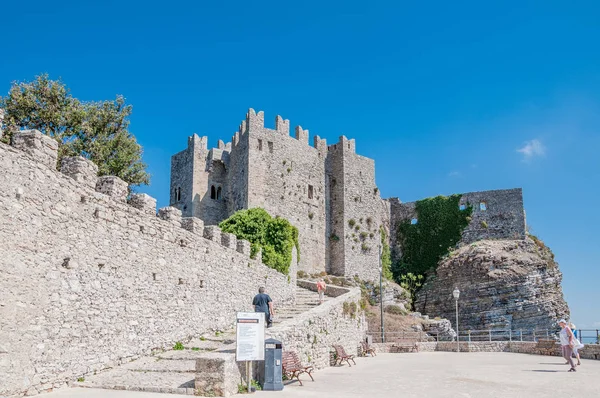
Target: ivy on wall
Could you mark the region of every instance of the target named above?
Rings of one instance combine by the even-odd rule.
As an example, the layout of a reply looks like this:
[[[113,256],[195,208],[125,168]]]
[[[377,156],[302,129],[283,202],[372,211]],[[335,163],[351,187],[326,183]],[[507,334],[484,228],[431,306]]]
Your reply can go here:
[[[246,210],[240,210],[227,219],[221,222],[219,226],[223,232],[232,233],[239,239],[243,239],[248,240],[251,244],[251,257],[255,257],[259,250],[262,249],[262,260],[264,264],[284,274],[288,274],[292,259],[292,248],[296,246],[298,257],[298,261],[300,261],[300,248],[298,238],[298,229],[291,224],[285,219],[278,217],[273,218],[263,208],[254,208]]]
[[[462,211],[459,207],[460,200],[462,195],[457,194],[449,196],[439,196],[422,200],[416,202],[416,223],[412,220],[406,220],[399,225],[397,230],[402,252],[401,262],[394,264],[393,271],[396,281],[401,282],[401,276],[410,273],[417,275],[424,275],[427,271],[436,269],[438,261],[453,247],[460,241],[463,230],[468,226],[473,209],[471,205],[467,205]]]

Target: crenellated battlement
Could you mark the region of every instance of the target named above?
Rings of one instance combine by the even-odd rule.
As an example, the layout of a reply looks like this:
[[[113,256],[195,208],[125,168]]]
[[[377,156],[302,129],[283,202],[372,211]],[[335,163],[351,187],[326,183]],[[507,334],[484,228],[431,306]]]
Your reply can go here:
[[[291,135],[290,134],[290,123],[289,119],[285,119],[285,120],[279,115],[277,115],[275,121],[275,129],[278,133],[287,136]]]
[[[207,150],[208,148],[208,138],[207,136],[203,136],[201,137],[196,134],[192,134],[194,135],[188,137],[188,148],[192,150],[194,149],[203,150]]]
[[[21,156],[19,160],[10,160],[11,164],[29,162],[41,164],[51,169],[64,184],[70,182],[80,193],[81,205],[89,205],[92,200],[95,204],[94,209],[90,214],[91,219],[100,219],[105,221],[124,224],[116,215],[128,208],[135,213],[135,217],[139,217],[140,222],[147,217],[169,224],[177,228],[197,235],[197,239],[210,240],[223,247],[250,258],[249,242],[235,239],[229,234],[222,234],[216,225],[204,227],[202,220],[193,217],[183,218],[180,210],[173,207],[167,207],[156,210],[156,199],[146,194],[138,193],[129,194],[128,183],[115,176],[97,176],[98,168],[92,161],[80,156],[62,158],[59,171],[57,171],[58,143],[52,138],[47,136],[36,130],[25,130],[17,133],[13,137],[13,156],[19,153],[26,155],[28,159]],[[190,148],[207,148],[207,137],[200,137],[194,133],[187,141]],[[219,149],[211,150],[214,155],[220,159],[231,150],[231,143],[224,143],[219,140]],[[7,160],[11,147],[0,143],[0,159]],[[18,199],[23,200],[28,194],[28,190],[16,189]],[[93,195],[88,191],[94,191],[103,195]],[[157,225],[153,229],[157,231],[162,228]],[[27,168],[23,163],[18,167]]]
[[[356,153],[355,139],[349,139],[343,135],[339,137],[339,141],[335,144],[331,145],[328,147],[328,151],[333,152],[338,151],[342,151],[345,153]]]
[[[296,126],[295,131],[295,138],[299,141],[308,145],[309,137],[309,130],[303,130],[301,126]]]

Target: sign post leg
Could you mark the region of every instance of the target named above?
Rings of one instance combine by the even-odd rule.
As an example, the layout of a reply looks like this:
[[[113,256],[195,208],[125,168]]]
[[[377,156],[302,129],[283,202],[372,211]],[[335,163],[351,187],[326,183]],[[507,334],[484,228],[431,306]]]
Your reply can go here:
[[[248,393],[251,393],[251,387],[252,369],[252,361],[248,361],[246,362],[247,366],[247,389]]]

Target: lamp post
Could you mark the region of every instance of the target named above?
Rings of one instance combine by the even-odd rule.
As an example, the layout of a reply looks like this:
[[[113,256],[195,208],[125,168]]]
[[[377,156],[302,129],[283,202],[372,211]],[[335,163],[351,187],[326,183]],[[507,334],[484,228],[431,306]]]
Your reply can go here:
[[[459,341],[459,335],[458,316],[458,301],[460,294],[459,288],[455,288],[452,293],[455,300],[456,321],[456,325],[457,343],[457,352],[460,352]]]
[[[380,285],[380,313],[381,335],[382,343],[385,343],[384,325],[383,308],[383,300],[382,279],[382,273],[383,269],[382,268],[381,257],[382,247],[380,243],[379,248],[379,260],[378,258],[379,263]]]

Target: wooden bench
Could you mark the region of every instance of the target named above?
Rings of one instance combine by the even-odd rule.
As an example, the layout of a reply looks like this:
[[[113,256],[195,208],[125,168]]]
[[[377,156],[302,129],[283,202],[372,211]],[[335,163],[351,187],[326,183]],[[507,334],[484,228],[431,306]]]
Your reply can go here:
[[[554,355],[556,351],[556,341],[552,339],[540,339],[537,343],[535,348],[539,351],[540,355]]]
[[[362,341],[361,344],[363,354],[366,356],[369,354],[371,354],[371,356],[376,356],[376,354],[375,349],[368,344],[368,342]]]
[[[283,351],[282,354],[282,367],[283,373],[288,379],[293,380],[294,378],[300,382],[298,383],[302,386],[302,382],[299,378],[300,375],[304,373],[308,374],[314,383],[314,379],[311,373],[314,369],[313,366],[303,366],[296,352],[292,351]]]
[[[400,338],[393,343],[391,347],[391,351],[394,352],[406,351],[413,352],[411,351],[417,352],[419,351],[418,340],[414,338]]]
[[[356,364],[354,360],[354,355],[348,355],[345,351],[343,347],[339,345],[333,345],[333,346],[336,351],[336,361],[334,365],[334,366],[337,365],[337,361],[341,365],[343,361],[346,361],[349,366],[351,367],[350,362],[349,363],[350,359],[356,366]]]

